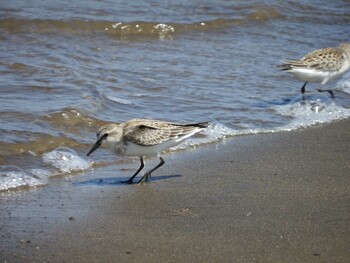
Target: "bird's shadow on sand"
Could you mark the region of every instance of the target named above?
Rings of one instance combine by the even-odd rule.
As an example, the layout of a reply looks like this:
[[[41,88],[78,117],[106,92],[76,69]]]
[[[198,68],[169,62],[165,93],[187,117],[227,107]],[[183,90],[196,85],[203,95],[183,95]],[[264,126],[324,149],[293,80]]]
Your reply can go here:
[[[75,186],[126,186],[130,185],[137,184],[140,179],[141,178],[135,178],[133,184],[129,184],[125,182],[131,177],[109,177],[107,178],[102,178],[92,179],[80,182],[74,183]],[[158,176],[153,176],[149,178],[148,179],[147,183],[174,178],[180,177],[183,175],[162,175]]]

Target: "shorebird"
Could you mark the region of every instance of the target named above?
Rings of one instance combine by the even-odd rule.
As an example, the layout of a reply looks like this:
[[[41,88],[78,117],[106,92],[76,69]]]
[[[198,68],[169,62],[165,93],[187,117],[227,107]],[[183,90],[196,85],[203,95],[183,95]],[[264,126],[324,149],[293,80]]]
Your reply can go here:
[[[331,97],[334,98],[334,94],[332,90],[323,90],[322,87],[325,84],[330,80],[335,79],[343,75],[350,67],[350,43],[342,43],[337,47],[325,48],[316,50],[306,55],[299,60],[282,60],[283,66],[281,64],[282,70],[286,71],[292,74],[304,82],[300,92],[303,94],[305,93],[305,88],[308,82],[316,82],[321,84],[321,87],[317,90],[320,92],[326,91],[330,93]]]
[[[151,156],[156,156],[160,159],[160,163],[149,171],[145,173],[138,183],[146,182],[151,173],[160,167],[165,163],[164,159],[160,156],[161,152],[167,149],[175,146],[191,136],[203,130],[209,126],[211,122],[205,122],[190,124],[181,124],[149,119],[133,119],[127,122],[119,124],[108,124],[100,128],[97,133],[97,141],[87,154],[88,156],[103,144],[105,144],[116,154],[128,156],[135,156],[139,157],[141,163],[139,169],[124,183],[132,184],[133,180],[144,167],[144,157]]]

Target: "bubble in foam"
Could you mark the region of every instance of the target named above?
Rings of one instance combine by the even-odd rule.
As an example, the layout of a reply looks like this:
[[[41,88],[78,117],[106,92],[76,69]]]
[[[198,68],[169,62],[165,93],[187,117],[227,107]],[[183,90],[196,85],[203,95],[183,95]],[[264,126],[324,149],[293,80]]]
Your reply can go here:
[[[89,168],[91,164],[82,158],[73,150],[69,148],[65,147],[60,147],[50,152],[44,154],[42,158],[44,162],[45,162],[60,170],[62,172],[66,172],[64,173],[71,172],[81,170],[85,170]]]

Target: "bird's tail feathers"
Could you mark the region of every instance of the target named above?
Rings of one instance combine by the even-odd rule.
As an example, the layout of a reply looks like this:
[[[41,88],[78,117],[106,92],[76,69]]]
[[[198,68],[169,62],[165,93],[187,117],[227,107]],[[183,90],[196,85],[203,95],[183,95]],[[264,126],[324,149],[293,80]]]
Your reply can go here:
[[[202,128],[206,128],[211,124],[208,120],[208,122],[195,123],[189,124],[185,124],[181,126],[190,127],[195,127]]]

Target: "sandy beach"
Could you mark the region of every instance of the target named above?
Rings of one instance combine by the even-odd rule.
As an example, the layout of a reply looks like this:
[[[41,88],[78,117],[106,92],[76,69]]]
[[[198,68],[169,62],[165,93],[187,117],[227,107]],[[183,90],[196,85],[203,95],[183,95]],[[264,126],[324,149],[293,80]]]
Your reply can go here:
[[[1,193],[0,198],[1,205],[0,232],[0,262],[350,262],[350,132],[350,119],[290,132],[243,136],[226,139],[222,142],[164,155],[166,164],[153,175],[149,183],[142,185],[124,185],[119,182],[130,176],[138,166],[138,162],[99,168],[70,177],[53,179],[49,185],[35,189]],[[147,161],[150,166],[158,161]]]

